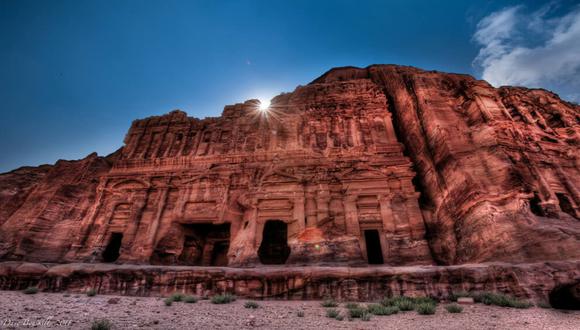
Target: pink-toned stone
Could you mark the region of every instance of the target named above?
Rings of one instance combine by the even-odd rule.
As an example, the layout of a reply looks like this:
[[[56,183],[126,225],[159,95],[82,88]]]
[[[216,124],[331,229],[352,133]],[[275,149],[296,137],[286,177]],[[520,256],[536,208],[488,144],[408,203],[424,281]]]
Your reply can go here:
[[[297,265],[365,265],[372,257],[390,266],[476,263],[490,261],[521,262],[580,259],[579,183],[580,107],[561,100],[549,91],[509,87],[495,88],[470,76],[432,72],[403,66],[377,65],[366,68],[336,68],[292,92],[274,97],[269,113],[259,112],[256,100],[225,107],[221,117],[198,120],[178,111],[133,122],[121,150],[105,158],[93,154],[79,161],[59,161],[55,165],[20,169],[0,175],[0,259],[54,262],[109,262],[168,265],[255,266],[270,262]]]

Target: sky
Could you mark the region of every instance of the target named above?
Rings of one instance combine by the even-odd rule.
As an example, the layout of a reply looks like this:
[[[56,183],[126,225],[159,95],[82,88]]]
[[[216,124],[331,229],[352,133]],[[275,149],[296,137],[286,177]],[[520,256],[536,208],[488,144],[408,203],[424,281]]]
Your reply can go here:
[[[507,84],[550,89],[569,101],[580,102],[580,6],[577,1],[427,1],[352,1],[272,0],[266,1],[84,0],[62,1],[0,0],[0,173],[22,166],[53,163],[59,159],[80,159],[94,151],[106,156],[120,147],[132,120],[180,109],[195,117],[220,116],[224,106],[255,98],[266,99],[308,83],[332,67],[383,64],[410,65],[425,69],[470,74],[498,86]]]

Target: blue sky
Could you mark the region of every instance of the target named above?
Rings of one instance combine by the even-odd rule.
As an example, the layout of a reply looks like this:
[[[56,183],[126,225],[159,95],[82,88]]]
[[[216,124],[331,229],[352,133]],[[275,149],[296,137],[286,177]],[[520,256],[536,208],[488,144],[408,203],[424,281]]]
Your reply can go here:
[[[0,0],[0,173],[20,166],[53,163],[58,159],[79,159],[94,151],[104,156],[120,147],[132,120],[180,109],[195,117],[219,116],[224,106],[252,98],[267,98],[309,82],[332,67],[349,65],[362,66],[378,63],[394,63],[444,71],[467,73],[487,79],[495,85],[507,83],[552,89],[567,99],[578,101],[580,89],[578,70],[580,66],[580,14],[575,1],[383,1],[120,1],[54,1]]]

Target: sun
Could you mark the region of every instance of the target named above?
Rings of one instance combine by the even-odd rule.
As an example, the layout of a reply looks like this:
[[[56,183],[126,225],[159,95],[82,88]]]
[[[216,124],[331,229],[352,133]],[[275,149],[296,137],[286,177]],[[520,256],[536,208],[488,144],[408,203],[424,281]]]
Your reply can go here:
[[[259,110],[262,111],[267,111],[269,109],[270,105],[270,100],[264,99],[260,99],[259,102]]]

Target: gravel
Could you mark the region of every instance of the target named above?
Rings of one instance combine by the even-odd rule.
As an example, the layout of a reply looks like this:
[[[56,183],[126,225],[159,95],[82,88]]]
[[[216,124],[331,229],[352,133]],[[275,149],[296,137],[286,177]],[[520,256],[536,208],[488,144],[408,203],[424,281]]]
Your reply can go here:
[[[42,293],[28,295],[15,291],[0,291],[0,329],[11,328],[23,329],[34,327],[38,329],[52,328],[79,329],[89,329],[94,319],[108,319],[116,329],[250,329],[254,328],[269,329],[374,329],[527,329],[580,329],[580,311],[563,311],[537,308],[523,309],[504,308],[479,304],[463,306],[463,313],[453,314],[446,311],[443,304],[439,304],[435,315],[419,315],[413,311],[387,316],[373,316],[369,322],[358,319],[350,321],[345,317],[343,321],[326,318],[326,309],[320,306],[320,301],[258,301],[259,309],[244,309],[245,299],[240,299],[230,304],[216,305],[207,300],[201,300],[196,303],[175,302],[170,306],[165,306],[162,297],[138,297],[102,295],[91,297],[80,294]],[[343,303],[338,308],[342,315],[348,315]],[[304,311],[304,317],[296,316],[299,310]]]

